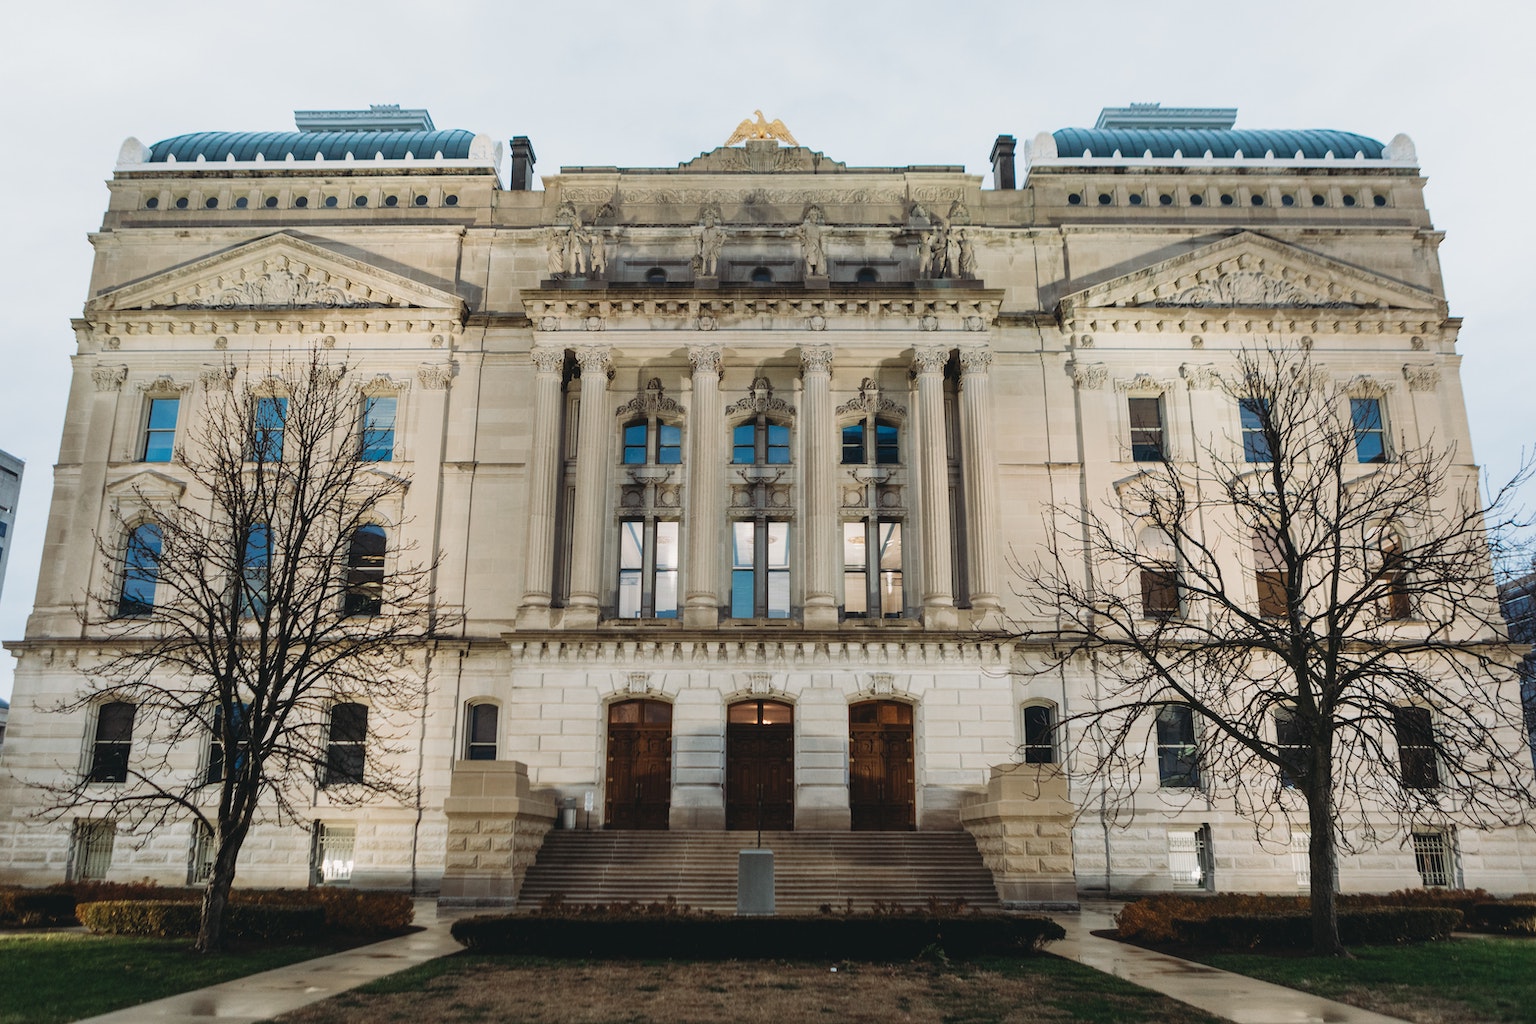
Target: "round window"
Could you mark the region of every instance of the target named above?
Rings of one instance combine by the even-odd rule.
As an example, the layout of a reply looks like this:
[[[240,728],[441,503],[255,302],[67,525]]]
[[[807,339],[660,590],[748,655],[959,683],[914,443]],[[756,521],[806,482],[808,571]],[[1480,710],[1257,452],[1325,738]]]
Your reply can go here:
[[[399,201],[398,196],[393,195],[385,196],[384,203],[385,207],[396,207]]]
[[[178,209],[187,209],[189,204],[188,198],[184,196],[182,197],[178,197],[175,201],[175,207]]]
[[[308,204],[308,198],[305,196],[297,196],[294,201],[295,208],[306,208]]]
[[[335,208],[338,204],[338,198],[333,195],[331,196],[325,196],[324,203],[325,207],[330,208]]]
[[[360,195],[354,198],[354,206],[360,208],[366,206],[368,201],[367,196],[363,195]]]
[[[1169,206],[1173,204],[1174,200],[1173,196],[1167,193],[1159,195],[1159,204],[1163,206]]]
[[[428,197],[423,194],[419,194],[414,197],[414,205],[421,207],[427,205]]]
[[[1385,207],[1387,204],[1387,200],[1386,196],[1378,194],[1378,195],[1373,196],[1373,205],[1377,207]]]
[[[1355,196],[1351,194],[1345,194],[1342,199],[1343,205],[1347,207],[1352,207],[1356,205],[1357,201]]]
[[[1221,206],[1229,206],[1234,204],[1234,197],[1230,194],[1221,194],[1220,199]]]
[[[242,196],[235,199],[235,207],[239,209],[245,209],[249,206],[249,201],[247,197]]]
[[[1138,206],[1143,204],[1143,199],[1142,195],[1133,193],[1128,198],[1129,204],[1133,206]]]
[[[446,206],[456,206],[458,202],[458,195],[450,194],[445,196],[443,201]]]
[[[1315,207],[1321,207],[1326,205],[1326,197],[1321,194],[1313,194],[1311,198],[1312,205]]]
[[[1078,193],[1070,193],[1067,198],[1069,205],[1080,205],[1082,201],[1082,196]]]
[[[208,197],[205,201],[205,208],[210,209],[214,209],[218,207],[218,197]]]
[[[157,209],[159,205],[159,201],[158,197],[150,197],[145,202],[146,209]]]
[[[1112,204],[1113,198],[1109,193],[1100,193],[1098,196],[1098,205],[1105,206]]]
[[[1295,205],[1295,197],[1290,194],[1282,194],[1281,199],[1281,204],[1285,207],[1290,207]]]
[[[1201,206],[1204,202],[1204,195],[1197,193],[1192,193],[1189,198],[1190,204],[1193,206]]]
[[[274,196],[268,196],[264,201],[264,206],[270,209],[278,207],[278,197]]]

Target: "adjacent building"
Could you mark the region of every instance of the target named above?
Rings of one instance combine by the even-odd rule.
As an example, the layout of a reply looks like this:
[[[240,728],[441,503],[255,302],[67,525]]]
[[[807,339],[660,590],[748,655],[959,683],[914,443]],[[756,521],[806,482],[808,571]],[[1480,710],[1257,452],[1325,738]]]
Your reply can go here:
[[[73,875],[185,883],[202,856],[189,825],[127,840],[110,821],[31,822],[29,781],[88,768],[97,742],[135,744],[89,715],[45,715],[40,709],[87,686],[94,632],[75,617],[82,594],[112,585],[90,539],[133,492],[180,487],[170,454],[228,361],[314,345],[347,352],[373,382],[366,430],[389,433],[388,468],[411,478],[397,542],[440,553],[439,598],[465,615],[459,636],[413,659],[430,696],[412,746],[420,803],[348,806],[315,787],[309,824],[260,827],[239,867],[245,884],[304,884],[309,878],[507,898],[541,828],[493,821],[490,794],[583,807],[594,826],[629,829],[973,830],[1009,899],[1190,887],[1271,891],[1305,884],[1305,832],[1277,819],[1268,833],[1202,798],[1180,729],[1154,743],[1128,829],[1083,806],[1085,783],[1060,774],[1034,805],[989,786],[994,767],[1061,759],[1054,727],[1095,685],[1089,667],[1047,675],[1010,627],[1027,614],[1008,560],[1044,544],[1052,504],[1108,491],[1142,462],[1240,432],[1239,412],[1211,373],[1260,336],[1306,347],[1334,379],[1353,381],[1395,432],[1454,443],[1460,471],[1472,468],[1456,341],[1414,145],[1341,131],[1235,130],[1235,111],[1146,106],[1106,111],[1095,126],[995,140],[990,183],[959,165],[858,167],[796,142],[779,123],[745,121],[731,142],[668,168],[566,167],[535,184],[531,141],[436,128],[424,111],[300,112],[297,132],[200,132],[122,147],[86,288],[36,606],[20,641],[12,729],[0,791],[0,879],[40,884]],[[1514,829],[1458,835],[1428,827],[1424,843],[1391,841],[1343,861],[1345,888],[1380,889],[1453,881],[1500,891],[1536,889],[1536,846]],[[204,771],[209,751],[187,744],[185,771]],[[1027,845],[1008,822],[1038,815]]]
[[[19,501],[24,464],[22,460],[0,450],[0,595],[3,595],[4,583],[14,536],[17,506]]]

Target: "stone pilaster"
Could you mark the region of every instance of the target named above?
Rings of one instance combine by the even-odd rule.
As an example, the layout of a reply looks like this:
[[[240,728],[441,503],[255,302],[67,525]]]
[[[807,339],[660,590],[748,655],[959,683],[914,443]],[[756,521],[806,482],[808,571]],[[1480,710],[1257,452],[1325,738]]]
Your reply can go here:
[[[553,586],[553,554],[555,546],[561,411],[561,373],[565,357],[563,349],[534,349],[530,356],[536,367],[532,442],[527,483],[528,519],[524,596],[518,614],[518,625],[530,628],[549,628]]]
[[[803,412],[802,445],[806,460],[805,493],[806,572],[804,598],[804,625],[808,628],[832,629],[838,626],[838,499],[835,475],[837,462],[837,432],[830,385],[832,350],[830,346],[802,347]]]
[[[918,418],[921,423],[918,458],[921,494],[919,514],[922,539],[922,601],[924,626],[931,629],[954,629],[959,625],[953,599],[948,473],[944,403],[944,372],[950,350],[941,346],[919,347],[913,356],[918,388]]]
[[[615,424],[607,404],[608,375],[611,362],[608,346],[591,345],[577,348],[577,357],[582,370],[578,426],[576,491],[574,504],[570,596],[564,621],[567,626],[582,628],[595,626],[599,620],[604,529],[607,523],[606,498],[609,440]]]
[[[960,349],[961,381],[962,454],[969,549],[968,573],[971,606],[978,624],[998,628],[1002,626],[998,579],[998,534],[1000,518],[994,442],[995,437],[989,371],[992,359],[992,351],[983,347],[969,347]]]
[[[685,597],[684,622],[689,628],[714,628],[719,624],[718,597],[720,538],[725,529],[723,504],[725,436],[720,393],[721,351],[718,345],[690,345],[688,353],[692,369],[692,392],[689,416],[689,445],[686,559],[682,567]]]

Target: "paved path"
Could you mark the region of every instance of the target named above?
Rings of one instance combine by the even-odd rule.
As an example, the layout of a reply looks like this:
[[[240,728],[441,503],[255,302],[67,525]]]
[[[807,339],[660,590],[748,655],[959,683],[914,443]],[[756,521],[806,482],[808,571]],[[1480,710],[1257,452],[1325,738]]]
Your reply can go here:
[[[1307,1024],[1314,1021],[1330,1024],[1405,1024],[1400,1020],[1273,984],[1094,935],[1090,932],[1114,929],[1113,914],[1119,906],[1085,903],[1080,914],[1052,914],[1067,932],[1067,939],[1049,946],[1048,951],[1129,981],[1238,1024]]]
[[[458,913],[439,919],[434,900],[417,900],[415,922],[425,930],[150,1002],[87,1019],[79,1024],[201,1024],[214,1020],[223,1024],[249,1024],[300,1008],[365,983],[462,949],[449,935],[449,927]]]

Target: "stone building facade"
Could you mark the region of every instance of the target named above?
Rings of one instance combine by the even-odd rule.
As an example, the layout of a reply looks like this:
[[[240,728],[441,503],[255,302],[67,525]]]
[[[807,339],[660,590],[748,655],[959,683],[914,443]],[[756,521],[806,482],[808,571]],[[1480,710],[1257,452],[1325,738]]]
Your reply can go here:
[[[312,878],[500,897],[562,806],[591,827],[725,829],[766,821],[779,829],[973,829],[1010,899],[1070,898],[1073,890],[1296,889],[1306,850],[1282,823],[1267,835],[1191,789],[1160,786],[1155,750],[1128,829],[1086,812],[1088,783],[1061,771],[1050,726],[1090,690],[1088,669],[1045,676],[1013,632],[1025,613],[1008,560],[1043,544],[1050,506],[1104,492],[1131,471],[1150,428],[1174,455],[1239,430],[1235,404],[1211,385],[1213,372],[1260,337],[1306,346],[1334,377],[1376,381],[1393,432],[1450,440],[1471,459],[1456,343],[1413,145],[1339,132],[1233,131],[1231,111],[1108,111],[1097,127],[1040,134],[1017,156],[1012,136],[996,140],[991,187],[959,166],[853,167],[792,141],[780,126],[744,124],[741,140],[670,168],[565,167],[534,190],[530,141],[513,139],[506,179],[502,144],[471,132],[437,131],[421,111],[307,112],[294,133],[200,133],[121,149],[82,316],[38,594],[23,640],[0,789],[0,879],[42,884],[70,875],[185,883],[201,857],[189,826],[130,837],[92,820],[34,822],[27,781],[82,769],[98,723],[43,709],[88,685],[93,638],[74,608],[103,579],[93,542],[114,500],[136,488],[175,487],[176,467],[154,457],[194,420],[211,372],[286,348],[333,347],[389,386],[390,461],[410,480],[400,541],[441,555],[438,600],[464,613],[461,635],[414,658],[429,695],[411,745],[422,787],[419,805],[337,806],[317,787],[309,826],[259,827],[239,864],[242,884],[302,884]],[[1536,889],[1536,846],[1509,830],[1445,837],[1445,873],[1492,890]],[[1346,889],[1391,889],[1426,882],[1423,858],[1395,839],[1342,864]]]

